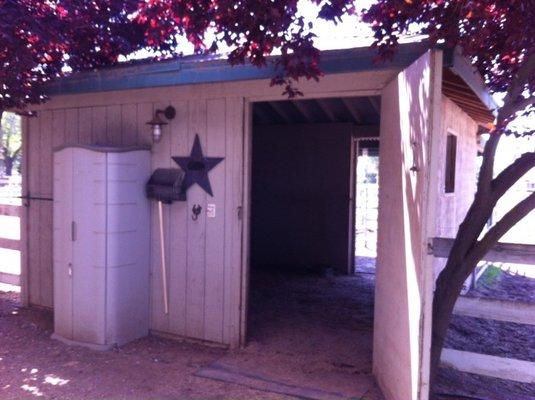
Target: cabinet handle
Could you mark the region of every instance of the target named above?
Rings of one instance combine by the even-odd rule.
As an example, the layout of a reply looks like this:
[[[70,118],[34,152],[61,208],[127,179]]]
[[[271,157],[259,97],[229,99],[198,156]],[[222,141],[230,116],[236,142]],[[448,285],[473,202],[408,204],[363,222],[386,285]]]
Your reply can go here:
[[[72,276],[72,263],[68,263],[68,274],[71,278]]]
[[[71,223],[71,241],[76,241],[76,223],[77,222],[73,221]]]

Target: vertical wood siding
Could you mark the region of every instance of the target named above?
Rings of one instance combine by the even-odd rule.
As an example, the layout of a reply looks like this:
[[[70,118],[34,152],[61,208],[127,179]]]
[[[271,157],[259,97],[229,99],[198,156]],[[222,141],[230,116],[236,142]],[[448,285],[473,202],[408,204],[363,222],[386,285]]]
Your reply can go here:
[[[439,151],[439,164],[437,185],[438,189],[436,228],[435,236],[450,238],[455,237],[458,227],[464,218],[472,202],[476,187],[477,169],[477,135],[478,127],[475,121],[452,101],[448,97],[442,96],[441,107],[441,133]],[[453,134],[457,136],[457,145],[455,175],[455,189],[453,193],[445,193],[446,147],[446,139],[448,134]],[[435,258],[433,262],[436,277],[445,266],[446,259]]]
[[[95,101],[98,106],[38,111],[38,117],[29,119],[26,137],[28,148],[27,160],[28,176],[27,187],[32,196],[51,198],[53,173],[52,162],[53,147],[65,144],[133,145],[151,143],[151,133],[145,122],[152,118],[154,109],[172,104],[177,110],[176,118],[164,127],[161,142],[154,145],[152,151],[152,168],[179,168],[170,157],[189,155],[195,135],[199,135],[205,155],[226,158],[209,173],[214,197],[210,196],[195,184],[188,192],[188,201],[164,206],[164,231],[166,248],[169,313],[164,314],[161,270],[158,216],[156,202],[151,208],[151,226],[147,227],[151,233],[151,329],[159,332],[232,345],[239,344],[241,273],[241,222],[237,216],[242,199],[243,97],[222,97],[206,99],[179,100],[170,102],[140,102],[106,105],[101,101]],[[52,261],[52,201],[32,200],[28,212],[28,287],[30,304],[52,307],[53,284]],[[191,217],[191,208],[198,203],[203,211],[195,222]],[[207,204],[215,204],[216,218],[206,218]]]

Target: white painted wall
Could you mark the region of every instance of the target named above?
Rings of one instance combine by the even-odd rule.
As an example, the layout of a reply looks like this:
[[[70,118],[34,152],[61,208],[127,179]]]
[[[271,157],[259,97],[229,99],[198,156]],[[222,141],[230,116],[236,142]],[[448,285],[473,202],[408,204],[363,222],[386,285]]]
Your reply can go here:
[[[188,193],[188,201],[164,207],[165,234],[167,249],[170,314],[163,313],[163,304],[156,204],[151,207],[151,329],[160,333],[186,337],[237,346],[244,336],[247,275],[241,245],[249,239],[241,232],[248,213],[248,203],[244,201],[244,167],[247,145],[243,140],[247,132],[245,103],[250,100],[270,100],[285,99],[280,87],[270,87],[268,79],[251,81],[204,84],[134,90],[59,96],[36,108],[38,117],[25,119],[23,131],[26,157],[25,161],[23,191],[33,196],[52,197],[52,148],[68,143],[122,145],[151,144],[150,129],[145,123],[152,118],[154,110],[172,104],[176,109],[177,117],[164,127],[162,141],[152,147],[151,170],[161,167],[177,167],[170,156],[189,155],[195,134],[199,134],[205,155],[226,157],[210,174],[214,197],[208,196],[196,185]],[[24,266],[24,277],[27,282],[26,303],[52,308],[52,201],[32,200],[25,210],[26,232]],[[396,71],[383,70],[325,76],[319,83],[307,82],[299,83],[307,98],[344,96],[376,95]],[[216,218],[208,218],[204,211],[196,222],[191,219],[191,210],[194,204],[200,204],[205,212],[209,203],[216,206]]]
[[[385,87],[382,94],[380,138],[378,249],[377,254],[374,330],[374,356],[373,371],[386,398],[396,400],[425,399],[427,395],[420,387],[426,383],[420,372],[427,367],[427,348],[424,353],[421,348],[428,342],[431,295],[429,273],[427,267],[426,244],[428,180],[430,157],[429,149],[432,136],[437,134],[433,124],[434,108],[439,91],[441,75],[436,58],[438,53],[428,52],[403,71]]]
[[[439,165],[437,179],[432,183],[437,194],[436,227],[434,237],[454,238],[460,224],[463,220],[473,200],[476,188],[477,168],[477,135],[478,127],[476,122],[449,98],[442,96],[441,101],[441,133],[439,138],[438,161]],[[455,191],[451,193],[445,193],[446,145],[446,137],[451,133],[457,137],[457,146]],[[434,262],[435,277],[445,267],[446,259],[437,258]]]

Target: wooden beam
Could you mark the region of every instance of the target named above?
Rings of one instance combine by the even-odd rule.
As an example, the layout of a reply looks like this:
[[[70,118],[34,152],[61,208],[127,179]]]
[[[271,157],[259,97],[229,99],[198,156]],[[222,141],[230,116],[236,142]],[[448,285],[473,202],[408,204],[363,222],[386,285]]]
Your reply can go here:
[[[362,116],[350,101],[348,98],[340,98],[340,99],[344,106],[351,115],[357,124],[359,124],[363,122],[363,120]]]
[[[16,240],[3,238],[0,238],[0,248],[14,250],[19,250],[21,249],[20,240]]]
[[[380,115],[381,109],[379,100],[375,97],[368,97],[368,99],[375,111]]]
[[[271,122],[273,122],[269,115],[268,116],[264,108],[259,104],[253,106],[253,115],[258,118],[259,118],[261,123],[265,123],[267,124]]]
[[[445,348],[442,352],[441,360],[443,365],[464,372],[497,378],[527,383],[535,383],[535,363],[529,361],[519,360],[469,352]]]
[[[322,111],[331,121],[332,122],[338,122],[338,118],[336,116],[332,111],[326,99],[317,99],[316,102]]]
[[[531,264],[535,265],[535,245],[506,243],[497,243],[483,258],[483,260],[491,262],[500,262],[520,264]],[[453,244],[453,239],[445,238],[433,238],[430,248],[431,254],[438,258],[447,258]]]
[[[21,207],[22,206],[18,205],[0,204],[0,215],[5,216],[13,216],[20,217],[21,213]]]
[[[20,286],[20,276],[16,274],[7,273],[3,272],[0,272],[0,283],[11,285]]]
[[[359,138],[370,138],[368,137],[378,138],[380,133],[380,129],[379,125],[355,125],[353,131],[354,137]]]
[[[283,119],[285,123],[294,122],[294,119],[288,112],[281,103],[283,102],[272,101],[274,102],[268,102],[269,106]]]
[[[508,322],[531,325],[535,325],[535,304],[526,303],[517,301],[511,301],[492,299],[464,297],[459,297],[456,303],[454,310],[454,314],[478,318],[489,319]]]
[[[295,108],[304,118],[307,122],[312,123],[317,121],[317,119],[315,116],[307,106],[306,101],[292,101],[291,103]]]
[[[217,363],[211,365],[200,369],[194,375],[199,377],[206,378],[222,382],[232,383],[262,391],[280,394],[297,398],[312,400],[341,400],[353,397],[345,393],[331,392],[320,389],[302,386],[298,386],[288,383],[278,381],[259,375],[252,374],[251,371],[243,371]]]
[[[274,108],[270,106],[269,102],[258,102],[260,103],[255,103],[253,107],[258,108],[260,113],[265,117],[269,124],[274,124],[279,123],[281,122],[283,118],[278,114]]]

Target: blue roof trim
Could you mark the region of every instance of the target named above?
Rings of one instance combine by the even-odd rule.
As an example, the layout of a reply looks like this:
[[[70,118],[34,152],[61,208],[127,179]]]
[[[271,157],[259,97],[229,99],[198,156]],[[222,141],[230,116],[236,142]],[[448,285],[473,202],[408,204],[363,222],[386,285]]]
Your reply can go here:
[[[238,81],[243,80],[268,79],[276,75],[276,70],[272,62],[265,67],[258,68],[250,64],[232,66],[222,59],[191,57],[186,57],[181,59],[115,67],[92,72],[79,73],[56,81],[50,84],[47,91],[48,95],[74,94],[158,87],[191,84]],[[369,47],[343,50],[332,50],[322,52],[321,69],[326,74],[373,70],[391,68],[397,68],[401,69],[409,65],[427,50],[426,44],[421,42],[401,45],[393,60],[378,64],[373,62],[377,52]]]

